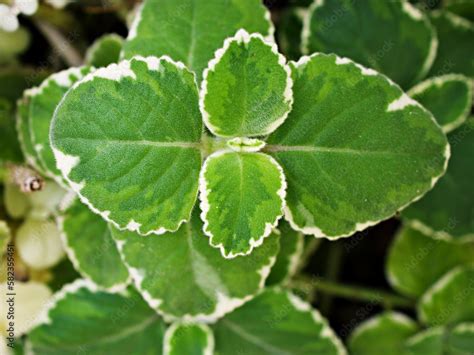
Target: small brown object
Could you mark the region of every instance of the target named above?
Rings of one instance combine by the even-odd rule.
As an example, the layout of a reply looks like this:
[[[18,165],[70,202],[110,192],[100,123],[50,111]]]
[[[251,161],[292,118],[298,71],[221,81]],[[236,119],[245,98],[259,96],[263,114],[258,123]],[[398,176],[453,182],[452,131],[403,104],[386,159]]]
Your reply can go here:
[[[10,181],[19,187],[21,191],[25,193],[29,193],[42,190],[45,184],[44,180],[37,172],[30,168],[26,166],[18,165],[9,165],[10,177]]]

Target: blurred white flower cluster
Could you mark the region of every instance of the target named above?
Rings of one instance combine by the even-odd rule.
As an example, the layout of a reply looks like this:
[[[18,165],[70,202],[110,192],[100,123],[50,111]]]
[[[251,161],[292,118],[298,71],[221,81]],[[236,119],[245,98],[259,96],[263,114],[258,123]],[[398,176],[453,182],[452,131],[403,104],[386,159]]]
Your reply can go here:
[[[11,32],[16,31],[19,26],[18,15],[22,14],[30,16],[36,12],[38,8],[38,0],[12,0],[10,5],[4,4],[0,4],[0,30]],[[47,3],[55,8],[61,9],[65,7],[72,0],[46,0],[46,4]]]
[[[5,4],[0,4],[0,29],[8,32],[12,32],[18,30],[19,24],[17,16],[20,14],[30,15],[34,14],[37,10],[38,6],[38,0],[14,0],[10,6]]]

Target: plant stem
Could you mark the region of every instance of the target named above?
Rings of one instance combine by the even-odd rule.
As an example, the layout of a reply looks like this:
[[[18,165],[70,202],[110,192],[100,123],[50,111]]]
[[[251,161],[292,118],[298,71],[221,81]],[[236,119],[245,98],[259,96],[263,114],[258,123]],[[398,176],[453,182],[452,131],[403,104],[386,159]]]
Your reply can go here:
[[[322,293],[330,294],[338,297],[380,304],[387,308],[413,308],[415,304],[414,300],[403,297],[392,293],[371,288],[366,288],[353,285],[344,285],[319,278],[300,277],[292,282],[291,286],[306,291],[309,289],[313,292],[318,291]]]
[[[65,62],[68,66],[73,67],[78,66],[82,64],[82,59],[79,53],[72,45],[70,39],[66,38],[61,32],[54,27],[47,23],[36,18],[33,22],[34,22],[36,26],[43,35],[48,41],[53,49],[54,53],[60,56]]]

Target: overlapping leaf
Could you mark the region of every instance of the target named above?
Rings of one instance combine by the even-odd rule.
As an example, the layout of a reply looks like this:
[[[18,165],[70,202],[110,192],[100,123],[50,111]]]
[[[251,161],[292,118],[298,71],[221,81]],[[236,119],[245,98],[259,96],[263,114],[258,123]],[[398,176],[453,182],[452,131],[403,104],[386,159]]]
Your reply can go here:
[[[101,217],[96,215],[92,212],[83,204],[77,200],[62,213],[59,221],[62,231],[62,235],[66,248],[66,252],[76,268],[82,275],[101,287],[114,290],[123,288],[128,282],[129,275],[127,270],[121,259],[115,243],[113,239],[108,225]]]
[[[137,287],[151,306],[168,320],[174,319],[213,321],[246,302],[262,288],[278,253],[279,245],[279,235],[270,235],[264,244],[247,257],[228,260],[224,259],[218,250],[210,247],[208,239],[202,232],[202,223],[196,210],[190,222],[184,225],[176,232],[158,236],[143,237],[133,233],[113,230],[113,236],[116,240],[123,258]]]
[[[472,89],[472,83],[470,79],[461,75],[448,74],[440,77],[432,78],[421,83],[416,86],[409,91],[409,95],[414,99],[420,103],[432,113],[445,132],[450,132],[464,123],[471,111],[473,94]]]
[[[385,1],[373,0],[356,1],[348,0],[315,0],[306,17],[303,32],[303,51],[308,54],[319,51],[349,57],[355,61],[385,74],[406,89],[414,84],[428,72],[435,58],[437,45],[436,33],[423,13],[404,0]]]
[[[49,132],[51,123],[55,109],[65,94],[74,83],[90,72],[90,67],[83,67],[81,68],[71,68],[52,75],[45,80],[40,86],[26,91],[25,94],[28,105],[28,122],[23,129],[28,130],[30,137],[30,141],[38,162],[46,174],[57,181],[61,183],[61,174],[57,168],[54,155],[50,145]],[[27,142],[28,138],[23,138],[25,143],[26,154],[30,155],[30,147]]]
[[[443,275],[454,267],[471,263],[474,259],[474,243],[456,243],[452,241],[440,239],[435,239],[416,230],[405,227],[401,231],[397,236],[391,247],[387,265],[387,278],[390,282],[392,286],[401,292],[411,296],[420,296]]]
[[[349,348],[352,355],[378,355],[382,354],[389,355],[405,355],[404,344],[407,338],[415,334],[418,328],[415,322],[409,318],[399,313],[392,312],[388,312],[376,316],[360,324],[352,334],[349,340]]]
[[[205,222],[204,231],[210,238],[210,244],[215,247],[219,247],[224,257],[231,258],[236,256],[249,254],[256,247],[263,243],[263,239],[269,235],[283,213],[286,184],[282,169],[271,156],[260,153],[245,153],[220,151],[208,157],[201,171],[200,184],[200,195],[202,212],[201,217]]]
[[[216,342],[216,353],[227,354],[238,352],[248,354],[276,354],[280,353],[291,354],[337,354],[342,355],[347,354],[342,344],[319,313],[310,306],[289,292],[278,289],[265,289],[259,296],[220,320],[213,328]]]
[[[136,55],[168,55],[175,60],[181,61],[201,78],[201,74],[216,50],[220,47],[226,38],[234,35],[239,29],[243,28],[250,32],[260,33],[265,36],[273,36],[273,29],[268,12],[259,0],[232,0],[223,2],[222,0],[181,0],[178,5],[175,0],[146,0],[132,24],[123,52],[125,58],[130,58]]]
[[[227,39],[222,48],[217,51],[215,57],[204,72],[204,79],[202,84],[200,105],[205,124],[215,135],[227,137],[244,137],[263,136],[272,132],[283,123],[291,108],[292,98],[290,71],[283,56],[279,54],[276,44],[266,42],[260,34],[249,34],[241,29],[235,36]]]
[[[202,124],[198,106],[198,92],[194,77],[181,63],[172,62],[169,58],[139,57],[95,71],[71,89],[57,108],[51,130],[51,136],[58,167],[70,185],[94,211],[120,228],[137,231],[142,234],[160,234],[170,230],[175,230],[189,217],[197,196],[199,170],[201,166],[201,156],[199,144],[201,138]]]
[[[469,118],[466,123],[448,135],[452,151],[452,156],[446,173],[432,191],[428,192],[421,200],[413,204],[403,212],[402,217],[414,227],[433,236],[463,240],[470,240],[474,234],[474,224],[473,220],[474,210],[474,190],[471,185],[474,180],[474,166],[471,161],[474,154],[474,118]]]
[[[79,280],[64,287],[55,297],[54,301],[48,311],[47,316],[37,327],[30,332],[28,339],[28,349],[36,355],[65,355],[83,353],[94,355],[113,354],[162,354],[163,338],[166,327],[157,314],[153,312],[135,291],[129,290],[120,294],[114,294],[98,291],[92,286],[83,280]]]
[[[452,325],[461,322],[470,321],[474,321],[474,266],[470,265],[468,266],[460,266],[448,272],[429,289],[427,290],[419,302],[418,307],[419,318],[426,324],[431,325]]]
[[[214,352],[214,337],[211,329],[206,324],[199,324],[173,323],[167,330],[164,337],[164,355],[180,355],[184,354],[203,355],[212,355]]]
[[[281,233],[280,238],[280,249],[274,266],[273,266],[267,281],[267,285],[283,284],[289,280],[289,278],[293,276],[297,270],[299,265],[301,256],[304,250],[304,236],[303,234],[292,229],[288,223],[284,221],[281,221],[278,227],[279,232]]]
[[[86,56],[86,62],[90,65],[97,68],[106,66],[113,63],[118,63],[124,40],[122,37],[116,34],[107,34],[97,39],[87,51]]]
[[[284,124],[268,138],[265,150],[271,153],[283,167],[288,184],[286,217],[297,230],[317,236],[339,237],[352,234],[391,216],[397,211],[421,196],[433,186],[445,170],[449,153],[449,147],[446,138],[430,113],[410,98],[385,77],[343,58],[321,54],[303,58],[293,66],[294,94],[293,109]]]
[[[438,76],[450,73],[454,73],[463,74],[474,79],[474,66],[472,62],[472,49],[474,46],[474,24],[467,20],[452,13],[444,11],[436,11],[430,17],[431,21],[435,27],[439,38],[439,47],[437,53],[436,58],[430,71],[430,76]]]

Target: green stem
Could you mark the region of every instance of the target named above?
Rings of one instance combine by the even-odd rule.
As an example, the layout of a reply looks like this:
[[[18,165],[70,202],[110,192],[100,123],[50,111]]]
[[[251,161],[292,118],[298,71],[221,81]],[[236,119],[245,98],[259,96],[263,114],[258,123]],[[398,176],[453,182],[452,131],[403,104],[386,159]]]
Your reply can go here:
[[[322,293],[330,294],[338,297],[362,301],[367,302],[380,304],[387,308],[401,308],[410,309],[414,307],[415,303],[413,300],[388,292],[375,289],[362,287],[353,285],[344,285],[321,279],[321,278],[301,277],[295,280],[294,279],[292,286],[301,290],[310,290],[313,292],[318,291]]]

